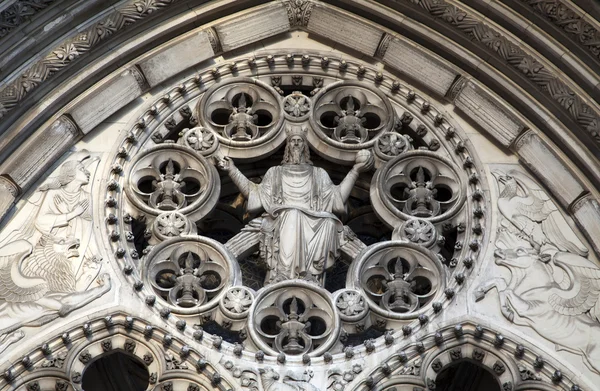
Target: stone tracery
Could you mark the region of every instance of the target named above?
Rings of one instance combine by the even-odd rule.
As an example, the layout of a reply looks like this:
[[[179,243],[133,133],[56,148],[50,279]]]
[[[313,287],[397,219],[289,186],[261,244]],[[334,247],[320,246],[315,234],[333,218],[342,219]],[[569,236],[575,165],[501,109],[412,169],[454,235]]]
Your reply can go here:
[[[131,177],[143,177],[139,162],[151,161],[152,154],[167,153],[176,154],[172,157],[161,157],[164,162],[156,164],[165,171],[160,178],[166,177],[168,167],[189,167],[189,163],[179,162],[182,157],[175,157],[181,150],[184,156],[202,154],[204,158],[200,158],[203,183],[211,184],[203,189],[219,185],[214,179],[213,169],[204,162],[210,162],[221,169],[235,170],[240,174],[231,174],[234,183],[242,192],[238,194],[235,203],[248,198],[263,202],[268,198],[276,205],[280,202],[277,197],[279,178],[272,182],[264,194],[250,195],[258,185],[251,181],[237,179],[241,173],[238,169],[232,169],[232,158],[242,163],[241,170],[247,170],[240,154],[244,151],[245,159],[265,159],[276,150],[278,143],[273,141],[273,137],[278,139],[288,137],[286,152],[284,162],[292,157],[291,141],[294,134],[301,135],[300,140],[308,140],[312,152],[317,153],[318,161],[330,159],[334,162],[343,161],[349,163],[354,160],[367,171],[366,175],[373,177],[371,188],[371,200],[376,213],[380,216],[387,216],[388,212],[379,205],[385,205],[377,198],[381,193],[377,190],[381,183],[391,184],[385,175],[391,175],[395,178],[411,177],[410,181],[400,179],[399,183],[406,184],[402,202],[410,206],[400,206],[400,213],[391,219],[384,218],[383,222],[397,228],[404,223],[402,232],[394,233],[397,238],[411,241],[424,248],[426,260],[397,264],[384,265],[383,282],[385,286],[385,298],[366,302],[361,293],[352,293],[356,303],[349,296],[353,289],[365,290],[373,294],[369,287],[372,283],[358,279],[356,283],[352,281],[351,273],[363,273],[362,266],[356,266],[358,260],[357,256],[367,246],[347,227],[334,229],[340,234],[339,251],[333,246],[330,260],[314,258],[320,269],[298,267],[296,262],[288,272],[277,271],[278,265],[284,265],[276,253],[282,250],[278,234],[268,241],[263,230],[265,226],[264,217],[249,221],[248,225],[238,233],[232,232],[232,238],[224,244],[232,252],[240,264],[247,257],[255,253],[254,263],[258,261],[257,267],[266,267],[264,286],[258,293],[277,282],[297,278],[329,285],[327,276],[334,263],[342,262],[340,257],[344,258],[356,265],[348,273],[349,292],[336,294],[336,304],[325,310],[331,319],[342,317],[341,327],[360,339],[362,334],[370,330],[383,330],[387,328],[402,328],[411,317],[399,317],[393,314],[404,313],[423,314],[424,309],[428,311],[429,316],[434,316],[440,309],[443,301],[452,298],[454,290],[460,286],[464,273],[472,263],[459,264],[460,254],[478,250],[475,244],[471,246],[461,245],[468,242],[466,232],[472,218],[479,219],[481,215],[476,213],[471,217],[464,207],[466,195],[465,181],[454,164],[448,158],[445,149],[438,152],[412,151],[414,144],[421,145],[420,149],[428,148],[438,150],[432,132],[423,131],[428,126],[420,118],[424,101],[416,99],[413,92],[407,90],[408,102],[420,108],[413,114],[408,114],[405,107],[399,111],[405,113],[400,117],[396,117],[394,103],[378,89],[370,87],[365,83],[327,81],[312,99],[299,91],[300,84],[293,78],[289,79],[293,85],[288,89],[285,79],[277,83],[284,95],[275,94],[267,87],[259,81],[251,84],[244,77],[223,79],[221,74],[198,100],[196,113],[179,116],[180,110],[166,120],[166,124],[174,120],[168,127],[174,130],[181,128],[178,121],[186,122],[186,118],[194,118],[208,127],[184,129],[178,133],[163,133],[161,138],[152,138],[152,141],[161,142],[161,147],[151,147],[145,153],[143,146],[138,157],[134,158],[127,175]],[[153,287],[154,293],[159,299],[163,298],[176,307],[185,301],[186,310],[172,308],[175,313],[189,313],[204,301],[205,288],[201,288],[202,273],[198,272],[202,256],[195,257],[190,253],[171,263],[171,269],[141,266],[149,263],[153,264],[166,257],[156,257],[156,250],[150,250],[154,246],[167,238],[189,235],[202,235],[202,231],[194,228],[203,226],[203,220],[210,221],[212,214],[221,212],[207,212],[214,203],[214,195],[210,195],[210,203],[200,207],[201,213],[194,213],[190,207],[177,204],[169,214],[163,213],[155,217],[149,215],[153,235],[148,238],[142,254],[138,253],[139,261],[132,256],[133,271],[137,267],[165,272],[164,276],[159,273],[146,278],[149,284],[137,284],[141,294],[148,296],[147,287]],[[254,294],[238,282],[229,288],[225,287],[220,296],[220,304],[202,315],[208,325],[213,322],[223,328],[245,335],[245,318],[255,316],[263,310],[263,305],[252,298]],[[294,338],[294,348],[287,342],[270,342],[270,347],[266,351],[284,353],[288,355],[301,355],[313,348],[306,348],[310,339]],[[298,309],[292,314],[289,309],[278,320],[280,326],[271,327],[278,330],[288,330],[291,321],[300,324],[302,316]],[[311,240],[309,235],[292,239],[286,233],[286,240],[290,240],[291,251],[312,251],[310,246],[302,250],[302,240]],[[268,112],[269,123],[262,121],[268,130],[255,133],[261,127],[256,125],[256,113],[259,106],[264,113]],[[185,107],[193,107],[197,95],[192,91],[188,98],[177,105]],[[414,250],[408,248],[399,252],[398,258],[407,257],[412,260]],[[331,155],[321,155],[325,145],[330,145],[336,152]],[[253,174],[252,180],[264,184],[265,180],[264,171],[260,175]],[[249,136],[238,139],[229,137],[240,129]],[[407,170],[407,174],[380,174],[397,166],[400,173]],[[155,178],[151,183],[155,192],[165,192]],[[328,178],[317,194],[321,194],[333,185]],[[456,134],[450,125],[447,131],[447,139],[456,140]],[[345,190],[343,180],[340,189],[344,192],[349,192],[356,177],[351,179]],[[185,278],[191,288],[183,300],[183,287]],[[299,150],[300,154],[308,157],[308,145],[302,145]],[[418,226],[414,217],[425,219],[422,224],[431,224],[427,228]],[[235,195],[231,184],[223,185],[227,193]],[[306,324],[291,334],[303,335]],[[144,212],[144,206],[134,202],[131,206]],[[301,207],[311,208],[316,198],[312,199]],[[259,343],[257,339],[264,338],[250,333],[253,343]],[[456,153],[461,155],[468,151],[464,148],[456,148]],[[223,117],[223,124],[216,127],[215,119]],[[374,175],[368,172],[372,168],[373,155],[376,171]],[[457,277],[447,281],[446,272]],[[296,307],[306,305],[295,298]],[[470,183],[476,190],[478,183],[473,179]],[[123,206],[134,215],[140,212],[133,212],[128,205]],[[151,226],[143,219],[138,219],[142,225]],[[412,327],[419,324],[414,315],[411,322],[416,322]],[[308,225],[316,224],[323,217],[318,218]],[[474,165],[465,165],[468,172]],[[482,199],[474,197],[473,201],[477,203]],[[428,107],[427,114],[435,116]],[[248,210],[251,214],[253,209],[248,203]],[[379,262],[365,258],[365,262]],[[434,252],[428,253],[425,247],[429,248]],[[406,306],[402,308],[401,302],[407,302]],[[401,324],[393,323],[402,318]],[[331,126],[323,126],[323,120]],[[323,103],[332,98],[332,103]],[[319,130],[315,133],[314,123]],[[245,120],[240,119],[239,114],[244,116]],[[326,131],[321,136],[316,133]],[[220,142],[211,143],[216,138]],[[207,140],[202,148],[202,140]],[[140,183],[139,179],[130,183]],[[400,255],[403,251],[409,251],[404,255]],[[227,114],[220,115],[220,110]],[[313,108],[312,101],[317,102]],[[280,218],[277,213],[272,215]],[[172,139],[175,143],[166,141]],[[420,212],[426,209],[428,213]],[[336,336],[339,330],[334,330]],[[130,275],[137,275],[134,271]],[[311,290],[310,285],[306,289]],[[431,306],[435,300],[435,306]]]
[[[435,318],[471,279],[470,270],[481,261],[491,230],[489,218],[496,204],[490,203],[484,170],[470,142],[444,107],[395,80],[382,68],[322,54],[292,54],[279,50],[235,59],[189,77],[152,104],[142,103],[146,110],[126,134],[101,185],[106,186],[104,239],[111,250],[110,261],[121,268],[134,293],[131,298],[147,305],[173,332],[222,354],[222,366],[244,387],[274,390],[300,384],[307,388],[314,377],[309,365],[347,362],[331,371],[327,387],[338,390],[360,387],[372,388],[386,377],[414,376],[392,383],[401,389],[432,388],[433,376],[418,378],[429,364],[410,355],[425,352],[427,342],[441,346],[451,333],[459,342],[466,331],[461,327],[422,337]],[[370,163],[357,179],[343,210],[334,215],[343,225],[336,228],[341,243],[318,273],[276,272],[280,258],[267,259],[260,216],[248,212],[248,200],[216,166],[231,158],[252,187],[264,185],[267,169],[280,165],[287,128],[306,135],[314,168],[325,169],[331,186],[339,185],[354,162]],[[500,358],[487,366],[500,377],[509,370],[513,378],[502,383],[505,390],[523,381],[546,381],[568,387],[560,371],[542,374],[543,360],[517,371]],[[318,12],[328,7],[305,0],[285,3],[291,24],[307,27],[314,4]],[[404,349],[368,377],[359,360],[388,347]],[[198,383],[154,376],[157,389],[204,389]],[[454,362],[469,356],[480,363],[493,355],[477,350],[453,348],[445,353]],[[164,357],[169,369],[185,369],[189,347]],[[254,335],[248,321],[267,313],[275,316],[264,323],[265,335]],[[223,35],[218,26],[207,33],[213,50],[221,52]],[[383,58],[396,39],[384,33],[374,56]],[[533,238],[534,226],[525,224],[535,243],[553,242],[544,229]],[[283,286],[298,283],[307,297],[290,296]],[[288,373],[273,367],[287,363],[309,368]],[[167,333],[159,338],[165,348],[178,339]],[[505,343],[503,335],[496,335],[493,344],[498,350]],[[267,247],[271,252],[280,251],[281,237]],[[85,349],[77,358],[89,363],[91,352]],[[154,326],[145,325],[145,337],[157,334]],[[243,367],[248,360],[258,362],[260,369]],[[94,331],[88,323],[81,330],[89,338]],[[212,374],[210,385],[219,384],[222,375]],[[76,371],[66,376],[73,382],[84,372]],[[484,331],[467,328],[479,341]],[[326,336],[318,324],[334,325]],[[141,71],[136,73],[139,84],[148,83]],[[105,340],[100,347],[106,351],[114,342]],[[457,79],[455,92],[466,85]],[[137,321],[124,319],[125,329]],[[507,217],[525,235],[523,226]],[[151,157],[159,149],[165,158]],[[303,239],[291,239],[296,249]],[[300,201],[301,208],[317,201]],[[67,343],[73,336],[66,333],[62,339]],[[305,226],[324,221],[321,216]],[[99,260],[87,264],[97,268]],[[376,278],[360,279],[370,273]]]

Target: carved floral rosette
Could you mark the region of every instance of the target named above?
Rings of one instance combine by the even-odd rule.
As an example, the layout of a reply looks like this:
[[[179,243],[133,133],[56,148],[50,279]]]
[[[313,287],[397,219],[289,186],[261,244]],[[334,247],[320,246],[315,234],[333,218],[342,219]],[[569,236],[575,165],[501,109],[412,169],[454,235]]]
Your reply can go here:
[[[209,238],[196,235],[179,237],[164,241],[153,248],[151,252],[144,258],[141,273],[145,286],[153,291],[147,294],[155,295],[161,303],[169,308],[172,312],[186,315],[204,313],[213,310],[229,291],[230,287],[241,284],[241,271],[233,255],[221,244]]]
[[[401,241],[387,241],[372,245],[363,250],[352,265],[348,273],[346,285],[361,292],[371,310],[387,319],[400,320],[409,320],[414,319],[431,308],[431,304],[442,299],[446,285],[446,270],[434,253],[418,245]]]
[[[267,354],[277,356],[280,352],[289,355],[307,355],[317,357],[328,351],[337,342],[340,331],[340,320],[330,293],[312,283],[299,280],[290,280],[271,285],[261,290],[258,294],[250,310],[248,318],[249,335],[258,348]]]

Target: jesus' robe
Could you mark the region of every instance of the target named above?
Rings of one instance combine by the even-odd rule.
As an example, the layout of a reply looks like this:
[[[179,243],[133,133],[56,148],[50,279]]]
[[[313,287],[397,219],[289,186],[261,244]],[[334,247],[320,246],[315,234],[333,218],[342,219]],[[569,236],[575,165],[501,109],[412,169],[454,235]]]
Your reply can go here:
[[[342,214],[345,208],[339,188],[334,185],[324,169],[307,164],[288,164],[269,168],[260,184],[251,187],[248,199],[248,212],[264,211],[261,228],[261,258],[266,259],[269,269],[266,281],[273,282],[303,277],[309,274],[319,278],[325,270],[333,265],[338,254],[343,228],[342,222],[332,213]]]

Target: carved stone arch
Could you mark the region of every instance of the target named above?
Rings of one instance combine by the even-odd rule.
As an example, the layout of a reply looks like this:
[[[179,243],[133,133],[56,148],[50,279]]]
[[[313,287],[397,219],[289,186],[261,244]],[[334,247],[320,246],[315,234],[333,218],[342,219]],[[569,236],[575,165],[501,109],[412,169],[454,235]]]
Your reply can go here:
[[[340,384],[340,389],[362,390],[366,388],[385,391],[395,386],[409,390],[412,384],[424,390],[436,390],[435,380],[438,374],[445,369],[462,361],[469,361],[482,367],[497,379],[499,388],[503,390],[525,390],[529,389],[550,390],[581,390],[576,369],[568,369],[554,359],[544,359],[544,354],[538,347],[507,330],[502,330],[495,326],[478,324],[466,319],[461,323],[441,327],[421,337],[399,343],[394,353],[389,354],[386,359],[370,371],[345,381],[343,376],[332,370],[329,377],[332,384]]]
[[[132,356],[147,366],[151,388],[162,382],[175,379],[180,383],[186,381],[191,384],[197,384],[207,388],[225,390],[232,384],[227,373],[219,373],[217,368],[205,359],[205,355],[187,344],[183,340],[164,329],[138,318],[134,318],[122,313],[114,313],[103,318],[91,320],[82,325],[66,331],[60,335],[50,339],[41,347],[23,357],[19,364],[9,367],[5,374],[4,381],[10,380],[10,385],[13,389],[23,387],[29,391],[30,384],[37,383],[46,387],[48,377],[58,377],[68,387],[64,390],[76,389],[81,386],[81,380],[86,368],[96,360],[110,353],[117,352]]]
[[[0,388],[22,387],[36,359],[52,361],[68,339],[96,341],[88,349],[102,348],[100,313],[127,312],[113,314],[118,328],[160,350],[154,361],[165,368],[186,353],[201,370],[188,376],[175,367],[157,388],[187,388],[197,374],[203,385],[271,391],[290,385],[339,391],[386,378],[386,371],[417,371],[408,361],[435,346],[443,349],[463,339],[511,357],[519,344],[510,338],[496,340],[499,329],[530,336],[521,360],[538,380],[520,383],[520,388],[573,388],[580,367],[581,383],[598,383],[597,352],[600,276],[596,251],[600,248],[600,211],[597,200],[600,112],[597,76],[600,24],[575,6],[576,0],[553,1],[560,13],[532,2],[468,0],[438,1],[352,1],[282,0],[268,1],[126,0],[107,8],[108,2],[7,0],[0,10],[0,149],[0,219],[4,217],[0,241]],[[351,190],[349,222],[339,212],[340,256],[311,281],[278,282],[311,275],[269,273],[268,250],[278,250],[279,239],[265,245],[269,224],[245,211],[246,199],[215,165],[222,152],[240,162],[240,171],[258,185],[271,167],[280,166],[286,127],[292,133],[306,132],[315,163],[337,185],[355,164],[371,164],[368,150],[374,155],[373,169]],[[62,256],[78,250],[67,234],[87,233],[90,228],[101,249],[81,247],[72,275],[78,286],[57,287],[56,276],[68,275],[69,265],[49,251],[54,245]],[[85,176],[86,161],[77,151],[87,148],[102,159],[100,169],[79,194],[59,194],[73,173]],[[246,323],[261,311],[274,316],[266,337],[249,332]],[[18,285],[34,275],[53,287],[28,296],[31,286]],[[49,354],[32,345],[64,325],[65,336],[52,335]],[[470,320],[453,330],[466,313],[485,318],[483,338]],[[39,237],[51,222],[56,211],[56,241]],[[583,288],[575,301],[553,289]],[[6,307],[32,311],[25,316],[8,317]],[[531,314],[528,299],[540,304],[544,310]],[[379,188],[379,203],[370,199],[368,189]],[[332,338],[324,342],[323,324],[331,326]],[[166,267],[151,275],[142,272],[157,264]],[[84,350],[67,358],[74,366]],[[388,259],[377,251],[395,247]],[[159,150],[165,159],[145,158]],[[362,223],[372,227],[353,236]],[[60,377],[58,368],[44,372]],[[352,279],[342,278],[352,268]]]

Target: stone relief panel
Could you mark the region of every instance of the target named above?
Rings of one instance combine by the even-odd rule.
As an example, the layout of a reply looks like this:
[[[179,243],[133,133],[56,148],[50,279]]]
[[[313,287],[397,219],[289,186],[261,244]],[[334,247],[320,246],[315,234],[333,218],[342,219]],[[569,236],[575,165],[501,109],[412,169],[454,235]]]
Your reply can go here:
[[[45,182],[31,195],[15,220],[15,224],[9,225],[0,239],[0,351],[4,351],[25,336],[24,327],[39,327],[59,317],[63,317],[95,300],[110,290],[111,282],[108,273],[102,273],[102,259],[99,255],[92,233],[92,198],[90,192],[90,181],[97,168],[99,158],[86,151],[81,151],[73,154],[55,170]]]
[[[187,80],[151,104],[114,148],[113,160],[107,162],[103,182],[105,221],[102,239],[131,288],[130,300],[140,306],[132,313],[155,313],[168,329],[163,330],[134,314],[99,318],[69,331],[31,353],[31,361],[43,353],[45,368],[69,368],[66,377],[76,387],[89,362],[113,349],[135,350],[152,371],[152,387],[157,390],[248,389],[252,390],[327,389],[340,391],[358,389],[435,390],[436,373],[461,360],[473,360],[495,372],[504,390],[526,389],[522,382],[544,382],[544,387],[572,388],[551,360],[536,370],[533,345],[526,347],[490,328],[468,323],[447,326],[446,311],[477,269],[490,229],[486,182],[474,148],[449,119],[415,91],[364,65],[311,55],[299,56],[277,53],[235,63],[235,72],[214,68]],[[594,365],[593,337],[580,332],[577,341],[556,331],[563,324],[581,331],[593,324],[598,288],[590,255],[574,233],[561,228],[568,225],[540,187],[513,172],[497,172],[502,195],[498,203],[503,228],[515,238],[496,241],[498,264],[509,268],[514,280],[495,280],[481,286],[480,296],[497,287],[505,316],[514,323],[527,325],[559,346],[572,349]],[[81,180],[78,197],[55,196],[70,180],[50,178],[41,193],[52,191],[53,207],[65,214],[66,225],[55,224],[55,236],[72,224],[83,243],[89,184]],[[68,292],[74,305],[47,318],[24,321],[31,325],[52,320],[100,297],[111,285],[101,279],[101,263],[79,252],[76,259],[89,270],[73,277],[83,289]],[[28,274],[27,259],[42,263],[32,242],[26,245],[15,233],[0,250],[8,265]],[[50,242],[39,232],[40,254],[73,249],[70,242]],[[543,268],[552,270],[543,284],[527,293],[517,280],[537,277],[526,284],[537,284]],[[91,161],[90,157],[71,155],[65,176]],[[136,342],[105,338],[105,333],[120,329]],[[66,348],[79,338],[98,339],[98,345]],[[258,68],[273,70],[255,80],[244,77]],[[547,297],[542,313],[520,301],[538,302]],[[154,343],[159,353],[141,350],[143,341]],[[36,216],[45,202],[43,193],[39,201],[31,201]],[[26,371],[26,358],[11,368]],[[526,273],[516,272],[518,262],[526,262]],[[427,351],[444,350],[437,361]],[[5,333],[8,344],[20,336]],[[4,276],[15,276],[6,266]],[[339,81],[340,75],[357,80]],[[527,250],[521,254],[514,241]],[[302,73],[293,63],[304,64]],[[518,366],[504,356],[514,356]],[[306,64],[319,68],[314,74]]]
[[[495,178],[499,196],[498,201],[499,221],[495,243],[494,259],[495,264],[510,271],[510,278],[495,278],[483,283],[475,290],[475,297],[479,302],[491,290],[497,290],[502,315],[511,322],[517,325],[530,327],[544,338],[556,344],[556,350],[564,350],[582,356],[584,364],[592,371],[600,374],[600,358],[594,342],[600,334],[600,304],[598,298],[600,294],[600,269],[595,259],[570,226],[546,191],[520,168],[510,165],[500,166],[491,171]]]

